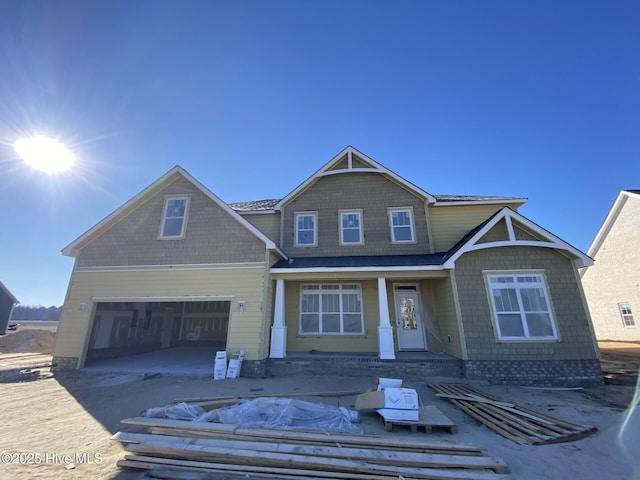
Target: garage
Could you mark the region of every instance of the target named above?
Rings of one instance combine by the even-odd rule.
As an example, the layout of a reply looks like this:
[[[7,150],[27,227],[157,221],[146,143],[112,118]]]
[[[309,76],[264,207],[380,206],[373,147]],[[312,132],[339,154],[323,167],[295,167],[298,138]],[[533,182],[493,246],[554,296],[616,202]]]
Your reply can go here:
[[[168,367],[171,362],[179,361],[180,355],[193,357],[193,353],[202,352],[208,361],[217,350],[226,350],[230,316],[231,300],[216,300],[215,301],[157,302],[98,302],[95,306],[90,337],[85,362],[86,366],[94,365],[103,360],[123,357],[151,352],[160,352],[159,359],[165,359]],[[131,361],[134,365],[137,358],[131,357]]]

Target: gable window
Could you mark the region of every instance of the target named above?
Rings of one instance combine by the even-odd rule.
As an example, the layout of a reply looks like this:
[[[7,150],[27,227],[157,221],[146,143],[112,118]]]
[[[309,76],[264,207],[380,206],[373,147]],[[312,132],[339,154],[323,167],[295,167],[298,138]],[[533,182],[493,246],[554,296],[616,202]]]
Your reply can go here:
[[[493,274],[487,276],[494,316],[494,320],[497,328],[498,336],[501,340],[538,340],[557,339],[557,333],[551,311],[545,282],[542,274],[523,273],[525,274]]]
[[[177,239],[184,238],[189,202],[189,197],[185,196],[169,196],[165,200],[163,219],[160,232],[160,238],[167,239]]]
[[[393,243],[407,243],[414,242],[415,238],[413,221],[412,208],[395,208],[389,210],[389,217],[391,232],[391,238]]]
[[[317,284],[315,285],[303,285],[301,289],[300,310],[300,325],[299,330],[301,335],[364,335],[361,288],[359,284]]]
[[[625,302],[626,303],[619,303],[618,305],[620,313],[622,318],[623,324],[626,327],[634,327],[636,326],[630,304]]]
[[[317,212],[303,212],[301,213],[295,213],[295,220],[296,228],[295,237],[295,242],[296,246],[317,246]]]
[[[340,223],[340,245],[359,245],[363,244],[362,215],[362,211],[339,211]]]

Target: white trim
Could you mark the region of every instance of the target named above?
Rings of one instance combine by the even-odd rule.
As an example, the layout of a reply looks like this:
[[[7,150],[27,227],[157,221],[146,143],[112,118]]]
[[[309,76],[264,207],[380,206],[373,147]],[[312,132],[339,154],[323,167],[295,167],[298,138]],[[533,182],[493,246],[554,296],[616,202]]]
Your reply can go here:
[[[318,245],[319,232],[318,231],[318,211],[300,211],[298,212],[294,212],[294,246],[303,248],[304,247],[317,247]],[[313,243],[303,244],[299,243],[298,231],[298,217],[313,217]]]
[[[593,266],[593,260],[588,256],[582,252],[513,210],[505,206],[485,225],[477,232],[444,263],[443,267],[449,269],[455,268],[455,262],[465,253],[472,251],[491,248],[514,246],[528,246],[546,248],[551,248],[568,252],[574,259],[576,267]],[[478,243],[481,238],[486,234],[499,222],[503,220],[508,223],[514,221],[523,225],[545,239],[547,241],[516,240],[513,229],[509,230],[509,236],[513,236],[513,240],[483,243]]]
[[[312,273],[336,273],[379,272],[401,272],[438,271],[442,271],[445,269],[440,265],[431,265],[425,266],[416,265],[412,266],[392,266],[394,267],[384,266],[356,267],[323,267],[297,268],[271,268],[270,271],[273,274]]]
[[[590,257],[594,257],[596,253],[600,248],[602,244],[615,222],[621,210],[628,198],[635,198],[640,201],[640,195],[633,192],[622,190],[619,193],[613,205],[609,211],[604,222],[598,231],[592,243],[587,252]]]
[[[258,229],[236,212],[229,206],[181,167],[175,166],[153,183],[106,217],[67,246],[62,251],[63,255],[74,257],[80,252],[78,246],[103,230],[110,228],[121,216],[134,209],[166,185],[173,182],[176,177],[181,176],[191,183],[199,190],[255,236],[261,240],[265,245],[266,249],[276,251],[280,257],[287,260],[288,257],[274,242]]]
[[[100,302],[184,302],[207,301],[232,301],[236,297],[233,295],[209,295],[201,296],[186,295],[182,296],[92,296],[91,299],[93,303]]]
[[[276,285],[274,311],[274,319],[273,324],[271,327],[271,336],[269,358],[286,358],[286,350],[287,326],[285,323],[285,288],[283,279],[276,279]]]
[[[480,199],[476,200],[454,201],[439,201],[432,206],[435,207],[463,206],[468,206],[472,205],[474,206],[481,205],[494,205],[515,204],[520,206],[526,203],[529,200],[526,198],[516,197],[512,198],[508,196],[507,198],[501,199],[482,200]]]
[[[135,265],[113,266],[103,266],[77,267],[73,270],[80,273],[93,272],[116,272],[139,271],[164,271],[187,270],[216,270],[243,269],[264,268],[265,262],[248,262],[246,263],[207,264],[188,264],[166,265]]]
[[[273,209],[280,210],[285,205],[316,181],[320,176],[343,173],[357,173],[365,171],[375,173],[387,175],[393,179],[398,183],[420,197],[424,198],[429,203],[436,203],[435,197],[411,183],[351,146],[347,146],[327,163],[313,174],[281,200]],[[353,164],[348,162],[348,169],[335,170],[333,174],[331,168],[339,162],[345,155],[349,158],[354,154],[365,162],[371,165],[371,168],[353,168]]]
[[[378,333],[379,355],[379,359],[395,359],[395,354],[393,334],[393,327],[391,326],[388,301],[388,297],[386,285],[386,278],[382,277],[378,277],[378,296],[379,318]]]
[[[298,330],[297,335],[301,337],[314,337],[318,336],[325,337],[337,336],[344,337],[361,337],[366,335],[366,330],[364,310],[364,299],[363,290],[361,282],[345,281],[340,282],[330,281],[320,281],[306,282],[300,285],[299,291],[298,304],[299,313],[298,318]],[[328,332],[320,331],[321,324],[325,313],[330,315],[338,313],[340,317],[340,331],[336,332]],[[360,313],[360,326],[361,330],[358,332],[348,332],[344,331],[344,314]],[[360,312],[344,312],[343,295],[349,295],[355,293],[359,294]],[[322,299],[323,295],[333,295],[339,295],[339,304],[340,308],[339,312],[324,312],[322,308],[323,303]],[[304,295],[318,295],[318,312],[302,312],[302,301]],[[313,314],[318,313],[318,331],[307,332],[303,331],[303,314]],[[336,286],[340,288],[325,290],[321,287],[329,285]],[[357,289],[343,289],[345,285],[357,286]],[[304,289],[310,287],[319,287],[316,289]]]
[[[351,246],[360,246],[364,245],[364,237],[363,214],[363,209],[342,209],[338,211],[338,218],[339,226],[338,224],[339,236],[339,245],[348,247]],[[348,215],[351,214],[358,214],[359,230],[359,240],[356,242],[344,242],[343,220],[342,215]]]
[[[398,296],[404,293],[415,294],[417,297],[418,306],[420,315],[421,325],[422,347],[421,349],[407,349],[404,351],[429,351],[428,347],[425,320],[425,307],[422,292],[420,288],[420,284],[416,282],[395,282],[392,284],[394,304],[394,312],[396,323],[396,335],[399,351],[403,350],[400,345],[400,333],[401,327],[397,318],[398,312]],[[398,287],[413,287],[415,290],[398,290]]]

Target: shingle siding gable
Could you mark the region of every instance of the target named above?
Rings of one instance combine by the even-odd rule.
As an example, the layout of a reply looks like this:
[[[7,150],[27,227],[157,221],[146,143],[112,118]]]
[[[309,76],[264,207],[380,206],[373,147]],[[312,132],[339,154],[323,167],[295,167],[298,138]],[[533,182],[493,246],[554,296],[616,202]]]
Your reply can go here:
[[[178,179],[160,191],[83,248],[77,259],[77,267],[100,266],[190,264],[226,263],[264,261],[265,245],[238,222],[190,182],[183,178]],[[163,214],[164,203],[166,195],[190,195],[190,201],[185,238],[180,240],[158,240],[158,234]]]

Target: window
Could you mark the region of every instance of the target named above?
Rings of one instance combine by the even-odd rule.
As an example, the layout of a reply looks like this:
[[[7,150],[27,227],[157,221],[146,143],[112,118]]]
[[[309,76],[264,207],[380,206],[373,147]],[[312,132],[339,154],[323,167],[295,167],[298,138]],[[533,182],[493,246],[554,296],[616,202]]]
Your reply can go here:
[[[339,213],[340,223],[340,245],[359,245],[363,244],[362,216],[361,211],[342,211]]]
[[[362,309],[361,288],[356,284],[324,284],[322,285],[303,285],[301,290],[300,311],[300,335],[364,335],[364,329]]]
[[[628,303],[619,303],[618,305],[620,313],[622,318],[623,324],[626,327],[635,327],[636,325],[633,316],[630,304]]]
[[[414,230],[412,218],[412,208],[399,208],[389,210],[389,214],[391,233],[391,238],[393,243],[409,243],[415,241],[414,234]]]
[[[188,210],[189,198],[187,197],[167,197],[165,200],[164,214],[160,234],[160,238],[172,239],[173,238],[183,238],[186,225],[186,219]]]
[[[296,233],[296,246],[317,246],[317,212],[307,212],[303,213],[295,213]]]
[[[494,317],[499,338],[508,340],[523,339],[539,340],[544,339],[557,339],[557,334],[551,312],[545,283],[542,274],[499,274],[487,276],[494,313]]]

